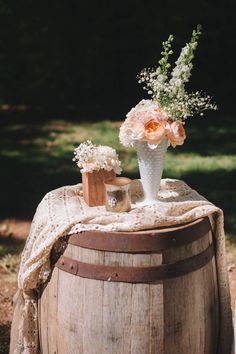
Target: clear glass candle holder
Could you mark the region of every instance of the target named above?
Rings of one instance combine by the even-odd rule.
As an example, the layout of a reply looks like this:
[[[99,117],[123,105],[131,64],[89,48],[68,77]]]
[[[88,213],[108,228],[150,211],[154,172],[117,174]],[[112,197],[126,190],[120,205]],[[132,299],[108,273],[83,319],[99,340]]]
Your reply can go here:
[[[131,179],[130,179],[126,177],[115,177],[105,180],[105,183],[104,181],[106,192],[106,202],[105,206],[107,211],[116,212],[127,212],[131,210],[131,198],[130,191],[129,186],[130,188]]]

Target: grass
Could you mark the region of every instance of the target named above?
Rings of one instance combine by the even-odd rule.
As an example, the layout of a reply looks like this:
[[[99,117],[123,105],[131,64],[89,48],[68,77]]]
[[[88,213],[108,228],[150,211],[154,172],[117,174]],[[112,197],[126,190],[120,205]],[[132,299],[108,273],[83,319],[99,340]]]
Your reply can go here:
[[[15,281],[16,280],[16,276],[20,265],[20,259],[19,255],[15,255],[10,253],[8,253],[1,258],[0,259],[0,268],[2,268],[3,272],[4,270],[6,275],[5,277],[5,281],[7,277],[7,280]]]
[[[15,237],[10,235],[10,236],[6,235],[0,233],[0,276],[2,272],[4,275],[4,279],[6,280],[15,282],[17,278],[17,273],[19,268],[20,262],[20,254],[23,249],[24,244],[24,240]]]
[[[127,150],[120,145],[118,137],[120,122],[106,120],[98,122],[68,121],[57,119],[44,122],[20,122],[14,119],[2,124],[0,134],[0,160],[1,164],[0,183],[2,187],[0,202],[1,219],[8,218],[32,218],[35,208],[45,193],[52,189],[63,185],[78,183],[81,179],[79,171],[72,161],[73,155],[73,148],[83,141],[89,139],[94,142],[112,146],[118,150],[123,167],[123,174],[132,178],[139,177],[135,150]],[[219,115],[203,118],[196,118],[191,120],[186,127],[187,133],[187,139],[184,145],[175,149],[170,148],[167,153],[164,172],[164,177],[184,179],[192,188],[196,189],[208,199],[224,210],[225,214],[225,227],[227,235],[227,243],[229,251],[236,252],[236,217],[234,207],[236,203],[235,187],[236,175],[236,122],[229,116],[224,116],[223,120]]]

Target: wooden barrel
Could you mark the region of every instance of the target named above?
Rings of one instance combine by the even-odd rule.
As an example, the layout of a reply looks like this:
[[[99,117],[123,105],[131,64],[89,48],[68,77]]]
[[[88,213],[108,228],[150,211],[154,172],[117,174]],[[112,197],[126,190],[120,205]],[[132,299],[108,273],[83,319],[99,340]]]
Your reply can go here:
[[[216,354],[219,326],[219,310],[217,280],[212,234],[208,217],[179,227],[137,232],[115,233],[88,232],[72,235],[69,239],[66,250],[56,263],[50,280],[44,290],[39,301],[40,335],[41,354],[183,354]]]

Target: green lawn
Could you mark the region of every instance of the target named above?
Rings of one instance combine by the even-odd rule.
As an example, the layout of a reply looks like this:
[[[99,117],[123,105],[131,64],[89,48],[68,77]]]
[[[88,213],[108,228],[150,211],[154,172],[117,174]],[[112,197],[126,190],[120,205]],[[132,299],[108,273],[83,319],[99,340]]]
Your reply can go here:
[[[127,150],[120,145],[118,137],[120,122],[114,122],[107,120],[98,122],[68,121],[57,119],[45,122],[20,123],[9,118],[9,122],[1,125],[0,138],[0,156],[1,166],[0,181],[2,188],[0,203],[1,219],[12,218],[31,218],[38,203],[45,193],[54,188],[68,184],[75,184],[81,180],[79,169],[72,161],[73,155],[73,148],[83,141],[89,139],[96,143],[108,145],[116,148],[122,161],[123,174],[135,178],[138,174],[136,155],[134,150]],[[169,148],[167,153],[164,172],[164,177],[177,178],[182,179],[225,211],[225,226],[227,234],[228,244],[232,249],[236,246],[236,217],[235,212],[236,196],[235,192],[236,170],[236,122],[230,117],[224,116],[224,120],[213,115],[208,117],[196,118],[189,121],[186,127],[187,139],[184,145],[175,149]]]

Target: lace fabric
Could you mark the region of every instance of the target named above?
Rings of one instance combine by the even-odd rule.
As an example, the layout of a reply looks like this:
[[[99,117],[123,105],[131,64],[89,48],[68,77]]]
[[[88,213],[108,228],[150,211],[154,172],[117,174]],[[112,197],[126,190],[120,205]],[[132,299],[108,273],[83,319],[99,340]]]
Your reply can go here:
[[[30,233],[23,251],[18,279],[19,293],[15,302],[15,306],[12,327],[10,354],[39,354],[38,335],[38,326],[37,299],[36,292],[39,286],[47,280],[51,272],[50,263],[50,252],[57,241],[67,235],[87,230],[99,230],[104,232],[119,231],[134,231],[175,225],[190,222],[205,216],[209,216],[215,236],[216,248],[216,257],[219,293],[220,299],[220,340],[218,354],[229,354],[232,343],[232,319],[228,278],[225,255],[224,220],[222,211],[204,198],[182,181],[171,179],[162,179],[158,197],[159,201],[155,204],[137,208],[134,204],[136,200],[142,196],[142,189],[140,181],[134,180],[131,187],[132,203],[132,210],[128,213],[117,213],[107,212],[104,206],[89,208],[82,198],[82,184],[62,187],[46,194],[37,209],[31,227]],[[15,334],[18,333],[18,339]]]

